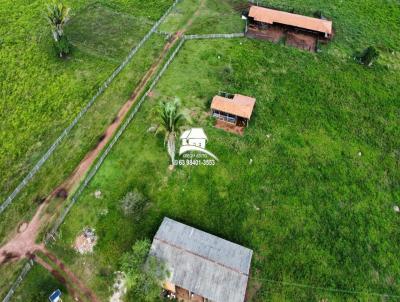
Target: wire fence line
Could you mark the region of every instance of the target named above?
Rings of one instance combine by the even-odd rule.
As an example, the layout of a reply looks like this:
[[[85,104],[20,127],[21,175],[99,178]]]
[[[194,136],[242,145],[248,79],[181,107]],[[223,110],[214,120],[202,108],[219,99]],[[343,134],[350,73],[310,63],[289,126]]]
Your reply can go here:
[[[171,11],[181,0],[175,0],[173,4],[169,7],[162,17],[157,21],[146,35],[142,39],[137,46],[132,49],[121,64],[102,85],[96,93],[83,109],[82,109],[71,123],[54,142],[44,155],[40,159],[14,190],[0,206],[0,215],[4,212],[7,207],[13,202],[15,198],[26,186],[30,182],[34,176],[54,152],[59,145],[68,135],[80,120],[85,113],[89,110],[97,99],[108,87],[116,77],[126,66],[132,59],[133,57],[157,29],[169,14]]]
[[[14,294],[16,290],[23,281],[28,273],[30,271],[34,264],[33,260],[29,260],[25,265],[22,270],[20,274],[16,280],[13,284],[6,296],[3,300],[3,302],[9,302]]]
[[[213,34],[195,35],[185,35],[185,39],[187,40],[206,39],[229,39],[236,38],[245,37],[245,34],[243,33],[233,33],[229,34]]]

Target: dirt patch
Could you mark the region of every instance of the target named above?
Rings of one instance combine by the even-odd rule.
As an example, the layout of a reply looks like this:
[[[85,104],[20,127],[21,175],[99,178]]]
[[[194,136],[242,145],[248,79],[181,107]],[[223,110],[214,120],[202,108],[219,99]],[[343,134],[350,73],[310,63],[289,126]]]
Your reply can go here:
[[[106,137],[106,134],[102,134],[98,139],[98,143],[100,144]]]
[[[60,198],[65,200],[68,196],[68,192],[65,188],[61,188],[57,190],[56,195],[57,198]]]
[[[262,285],[259,281],[255,281],[250,284],[247,290],[246,295],[245,301],[251,301],[255,296],[260,289],[261,289]]]
[[[317,43],[318,39],[316,35],[310,34],[291,31],[286,30],[285,28],[276,26],[263,29],[258,28],[253,26],[249,28],[246,34],[248,37],[270,41],[274,43],[278,43],[282,41],[287,45],[293,47],[311,52],[315,52],[317,47]]]
[[[6,252],[5,250],[2,254],[2,262],[1,260],[0,264],[5,264],[14,260],[20,257],[21,256],[17,253],[11,252]]]
[[[221,120],[217,120],[215,124],[215,127],[231,133],[239,135],[243,135],[244,133],[244,127],[240,127],[235,125]]]
[[[37,196],[34,200],[35,203],[40,205],[46,201],[46,198],[44,197]]]
[[[317,38],[315,37],[316,36],[299,33],[292,32],[288,32],[286,38],[286,44],[290,46],[305,50],[312,52],[316,51],[317,42]]]
[[[18,228],[18,233],[23,233],[28,227],[28,223],[26,222],[24,222],[20,224]]]
[[[276,27],[270,27],[272,28],[265,29],[249,28],[248,33],[247,31],[247,36],[254,38],[266,40],[270,41],[274,43],[278,43],[285,38],[285,33],[283,29]]]
[[[86,228],[81,235],[79,235],[76,239],[73,247],[78,253],[83,255],[86,254],[92,253],[97,242],[97,237],[95,233],[94,229],[88,228]]]
[[[115,275],[116,273],[115,281],[113,285],[113,294],[110,298],[110,302],[123,302],[123,298],[127,291],[126,285],[125,276],[123,272],[116,272]]]

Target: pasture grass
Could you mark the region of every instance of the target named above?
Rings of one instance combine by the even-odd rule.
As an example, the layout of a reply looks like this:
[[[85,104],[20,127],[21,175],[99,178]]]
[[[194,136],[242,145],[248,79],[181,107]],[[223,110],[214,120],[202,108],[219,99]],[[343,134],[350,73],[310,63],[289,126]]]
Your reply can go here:
[[[160,53],[165,42],[163,37],[153,36],[144,46],[133,60],[111,85],[72,131],[68,139],[63,142],[33,180],[20,195],[15,203],[12,204],[3,215],[0,221],[0,242],[4,243],[9,238],[15,233],[16,225],[21,221],[29,221],[36,210],[40,200],[45,197],[57,186],[70,175],[88,151],[95,147],[107,127],[113,120],[117,114],[120,108],[129,98],[132,92],[154,60]],[[60,200],[54,200],[50,207],[55,210],[52,214],[55,218],[59,214],[60,206],[59,208]],[[7,283],[9,279],[13,279],[12,275],[8,274],[9,278],[2,279],[0,283],[1,287],[0,296],[4,295],[2,290],[8,290]],[[4,268],[2,265],[0,271],[2,274]],[[8,264],[8,266],[14,266],[14,264]]]
[[[400,285],[396,280],[400,265],[397,255],[399,232],[397,225],[400,218],[393,210],[393,202],[399,197],[398,143],[399,127],[396,117],[396,97],[398,90],[396,72],[379,65],[371,69],[359,65],[350,60],[345,62],[330,55],[318,55],[255,40],[236,39],[212,41],[188,41],[158,86],[125,133],[68,217],[61,230],[60,238],[52,249],[102,297],[109,297],[114,271],[118,269],[119,258],[137,239],[152,238],[164,215],[254,249],[251,284],[259,288],[253,301],[318,301],[325,298],[331,301],[374,301],[378,298],[364,294],[356,295],[323,291],[312,287],[323,287],[399,295]],[[163,137],[146,132],[154,122],[154,108],[159,101],[179,97],[193,119],[192,125],[205,128],[210,141],[207,147],[221,159],[215,167],[185,167],[168,172],[168,157],[163,145]],[[220,90],[241,93],[258,98],[255,114],[243,138],[214,128],[210,119],[204,116],[212,96]],[[100,239],[93,255],[79,256],[70,248],[76,237],[87,226],[95,228]],[[141,191],[149,201],[144,210],[129,217],[124,216],[120,204],[121,197],[135,189]],[[306,284],[312,288],[301,288],[273,283],[269,280]],[[103,193],[99,201],[93,196],[97,189]]]
[[[178,4],[160,28],[161,31],[170,32],[172,33],[183,27],[198,9],[198,14],[194,17],[193,22],[187,32],[189,34],[199,34],[222,33],[232,33],[243,32],[244,28],[244,23],[241,19],[238,11],[234,9],[232,1],[204,0],[184,0]],[[200,5],[203,1],[204,5]]]
[[[128,1],[116,0],[110,1],[90,2],[78,0],[68,1],[73,13],[67,30],[75,44],[72,55],[68,59],[60,60],[53,49],[51,34],[44,16],[47,0],[29,1],[18,0],[16,1],[3,1],[0,10],[0,38],[0,63],[2,67],[0,73],[1,88],[0,93],[1,106],[0,117],[0,201],[5,199],[92,97],[100,86],[121,62],[123,57],[136,45],[155,21],[165,12],[165,8],[172,4],[172,0],[154,1]],[[103,36],[93,28],[94,24],[103,31]],[[103,28],[108,28],[107,33]]]
[[[129,250],[136,240],[153,237],[163,218],[167,216],[248,247],[254,249],[250,285],[254,301],[382,301],[378,296],[324,291],[316,287],[400,295],[398,250],[400,245],[399,216],[393,210],[393,206],[400,197],[398,98],[398,37],[392,33],[392,27],[382,16],[400,16],[399,11],[388,1],[343,2],[287,1],[299,11],[305,6],[310,12],[319,6],[327,16],[336,16],[337,37],[320,55],[262,41],[242,39],[204,41],[188,41],[155,90],[152,98],[148,99],[69,215],[52,250],[103,299],[108,299],[121,254]],[[154,109],[159,101],[179,97],[192,119],[192,126],[204,128],[210,140],[207,148],[221,158],[215,167],[186,167],[170,172],[162,137],[149,133],[148,129],[155,123]],[[255,113],[243,138],[214,128],[207,114],[211,98],[220,90],[257,97]],[[95,228],[100,239],[93,255],[79,256],[70,247],[86,225]],[[383,56],[374,68],[366,68],[355,63],[351,56],[354,50],[378,43]],[[124,216],[119,202],[126,193],[138,189],[149,200],[145,208],[131,216]],[[24,283],[19,292],[33,291],[48,273],[39,272]],[[93,197],[96,190],[103,192],[101,200]],[[305,287],[278,283],[282,282],[309,285]],[[277,5],[282,5],[282,1],[272,1]],[[375,32],[369,31],[375,22]],[[385,300],[396,301],[388,296]]]
[[[89,6],[72,20],[68,26],[66,32],[72,43],[81,49],[95,55],[108,58],[119,63],[126,57],[127,45],[134,46],[148,31],[152,26],[152,21],[144,17],[138,17],[114,11],[98,4],[94,4]]]

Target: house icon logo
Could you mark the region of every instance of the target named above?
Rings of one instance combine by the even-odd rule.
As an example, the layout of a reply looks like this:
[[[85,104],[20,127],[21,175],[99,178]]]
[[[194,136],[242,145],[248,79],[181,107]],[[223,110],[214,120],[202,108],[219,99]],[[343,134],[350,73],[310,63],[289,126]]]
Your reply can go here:
[[[186,153],[190,152],[195,151],[206,154],[216,160],[218,160],[218,158],[212,153],[207,150],[206,149],[206,145],[208,141],[208,137],[207,136],[202,128],[193,128],[188,130],[187,130],[182,134],[180,138],[181,140],[181,147],[179,153],[180,156]]]

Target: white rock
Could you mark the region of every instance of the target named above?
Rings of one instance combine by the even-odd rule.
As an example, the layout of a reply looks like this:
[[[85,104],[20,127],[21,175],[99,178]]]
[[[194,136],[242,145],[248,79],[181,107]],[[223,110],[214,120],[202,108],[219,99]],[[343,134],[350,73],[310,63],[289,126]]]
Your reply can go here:
[[[96,199],[100,199],[102,194],[103,193],[99,190],[95,191],[94,195]]]

